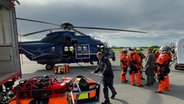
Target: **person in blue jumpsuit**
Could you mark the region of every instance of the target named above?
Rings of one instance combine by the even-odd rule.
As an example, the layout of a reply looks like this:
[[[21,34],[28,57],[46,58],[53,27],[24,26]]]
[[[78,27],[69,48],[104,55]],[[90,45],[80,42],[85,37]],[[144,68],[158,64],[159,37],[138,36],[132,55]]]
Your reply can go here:
[[[110,104],[110,102],[108,94],[108,88],[111,90],[112,94],[111,98],[114,99],[114,98],[117,93],[113,85],[113,82],[114,76],[111,64],[108,58],[103,55],[102,52],[98,52],[97,55],[98,60],[99,58],[99,62],[98,66],[94,72],[91,73],[98,73],[100,70],[101,74],[99,75],[103,76],[103,80],[102,78],[103,84],[103,90],[105,101],[101,103],[104,104]]]

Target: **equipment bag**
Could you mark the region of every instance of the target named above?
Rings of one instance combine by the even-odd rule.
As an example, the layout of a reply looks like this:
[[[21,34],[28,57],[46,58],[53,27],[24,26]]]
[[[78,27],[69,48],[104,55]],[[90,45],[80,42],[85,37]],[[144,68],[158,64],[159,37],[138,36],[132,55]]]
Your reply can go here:
[[[87,81],[86,80],[84,76],[77,76],[77,78],[80,78],[79,82],[79,86],[82,92],[83,91],[88,91],[89,90],[89,86]]]

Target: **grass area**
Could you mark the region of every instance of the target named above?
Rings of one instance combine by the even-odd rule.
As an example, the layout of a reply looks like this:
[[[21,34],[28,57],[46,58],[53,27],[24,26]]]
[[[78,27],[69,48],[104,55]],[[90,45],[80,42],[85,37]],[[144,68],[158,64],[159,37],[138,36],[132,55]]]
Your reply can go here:
[[[122,51],[122,48],[112,48],[112,50],[118,52]]]
[[[112,48],[113,51],[117,52],[121,52],[122,50],[122,48]],[[147,48],[144,48],[142,52],[145,54],[146,51],[147,53]]]
[[[117,52],[118,50],[119,52],[122,51],[123,48],[112,48],[112,50]],[[147,49],[145,47],[144,50],[141,52],[145,52]]]
[[[123,48],[117,47],[116,48],[112,48],[113,51],[122,51]],[[141,52],[144,52],[149,48],[143,48],[143,51]],[[159,47],[153,47],[153,49],[155,49],[159,50]]]

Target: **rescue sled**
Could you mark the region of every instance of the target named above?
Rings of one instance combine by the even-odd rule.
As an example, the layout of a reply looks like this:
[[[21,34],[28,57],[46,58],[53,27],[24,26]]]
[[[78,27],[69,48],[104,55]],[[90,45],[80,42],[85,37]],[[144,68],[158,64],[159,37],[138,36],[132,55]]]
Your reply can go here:
[[[39,76],[33,77],[29,79],[20,81],[19,84],[11,91],[13,92],[15,96],[13,100],[8,103],[11,104],[62,104],[85,104],[93,102],[97,102],[99,100],[100,88],[100,84],[96,83],[93,79],[87,77],[79,76],[75,77],[77,78],[68,77],[64,77],[59,80],[57,80],[56,76],[51,76],[45,75],[43,76]]]

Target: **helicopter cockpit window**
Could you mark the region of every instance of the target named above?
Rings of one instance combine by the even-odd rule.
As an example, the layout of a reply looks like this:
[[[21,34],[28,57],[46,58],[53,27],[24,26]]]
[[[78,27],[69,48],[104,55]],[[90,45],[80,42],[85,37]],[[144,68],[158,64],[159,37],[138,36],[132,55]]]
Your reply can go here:
[[[98,46],[97,44],[98,51],[102,51],[103,52],[105,47],[104,46],[103,44],[99,44]]]

